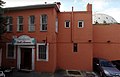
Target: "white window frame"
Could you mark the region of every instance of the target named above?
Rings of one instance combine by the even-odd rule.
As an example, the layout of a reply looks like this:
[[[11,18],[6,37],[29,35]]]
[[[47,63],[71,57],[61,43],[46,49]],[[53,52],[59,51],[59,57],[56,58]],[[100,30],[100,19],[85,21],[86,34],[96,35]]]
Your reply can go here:
[[[70,28],[70,20],[65,20],[65,28]],[[69,22],[69,27],[66,26],[66,22]]]
[[[84,26],[84,21],[83,20],[79,20],[78,23],[78,28],[83,28]],[[82,27],[79,27],[79,22],[82,22]]]
[[[8,45],[11,44],[12,46],[12,43],[6,43],[6,58],[9,59],[16,59],[16,46],[14,44],[14,51],[13,49],[14,53],[14,56],[13,57],[9,57],[8,54]]]
[[[47,43],[46,55],[46,59],[39,59],[39,45],[45,45],[45,43],[37,43],[37,61],[48,61],[48,59],[49,55],[48,57],[49,52],[48,54],[49,48],[49,43]]]
[[[11,25],[13,30],[13,18],[14,17],[8,16],[7,21],[7,32],[13,32],[12,31],[12,30],[10,31],[10,27]],[[10,23],[10,18],[12,18],[12,23]]]
[[[48,29],[48,18],[47,14],[43,14],[41,15],[40,16],[40,31],[47,31]],[[46,15],[47,17],[47,23],[42,23],[42,15]],[[42,26],[43,24],[47,24],[47,30],[42,30]]]
[[[23,16],[18,16],[17,19],[17,31],[21,32],[22,31],[24,30],[20,30],[20,25],[23,25],[23,23],[19,23],[20,18],[18,17],[22,17],[23,19]]]
[[[29,18],[28,30],[29,31],[31,31],[29,32],[35,31],[35,18],[34,19],[34,24],[31,24],[30,19],[31,16],[32,16],[36,17],[33,15],[30,15]],[[34,30],[31,30],[31,27],[34,28]]]

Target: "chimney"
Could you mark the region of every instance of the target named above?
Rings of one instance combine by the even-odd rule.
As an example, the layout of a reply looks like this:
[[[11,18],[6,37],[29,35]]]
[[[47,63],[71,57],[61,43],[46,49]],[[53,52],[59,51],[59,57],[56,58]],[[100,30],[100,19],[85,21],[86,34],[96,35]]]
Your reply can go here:
[[[44,3],[47,4],[47,2]]]
[[[93,12],[92,11],[92,4],[89,4],[88,2],[87,7],[87,11]]]
[[[60,10],[60,7],[61,3],[59,2],[54,2],[57,6]]]

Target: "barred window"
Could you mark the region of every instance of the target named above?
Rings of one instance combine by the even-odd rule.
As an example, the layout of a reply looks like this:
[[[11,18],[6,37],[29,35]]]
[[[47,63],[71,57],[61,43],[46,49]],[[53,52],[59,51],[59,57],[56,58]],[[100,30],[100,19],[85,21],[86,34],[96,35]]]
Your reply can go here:
[[[43,44],[38,44],[37,47],[37,56],[38,54],[37,58],[38,60],[43,61],[48,61],[48,43],[47,45],[44,43],[45,44],[41,43]]]

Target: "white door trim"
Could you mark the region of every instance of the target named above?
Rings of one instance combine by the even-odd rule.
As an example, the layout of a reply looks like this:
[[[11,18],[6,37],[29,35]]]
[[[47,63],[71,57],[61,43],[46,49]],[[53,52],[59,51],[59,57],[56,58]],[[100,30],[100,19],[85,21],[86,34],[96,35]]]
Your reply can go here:
[[[18,46],[17,49],[17,68],[20,69],[21,59],[21,48],[32,48],[32,70],[36,69],[35,68],[35,49],[34,51],[35,46]]]

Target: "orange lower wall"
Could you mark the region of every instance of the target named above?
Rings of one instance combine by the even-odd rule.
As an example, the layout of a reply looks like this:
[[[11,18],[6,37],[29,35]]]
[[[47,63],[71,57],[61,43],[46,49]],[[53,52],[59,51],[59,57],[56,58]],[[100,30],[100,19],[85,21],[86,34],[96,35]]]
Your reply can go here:
[[[120,44],[109,44],[105,43],[107,44],[94,44],[94,49],[93,47],[94,51],[93,53],[94,57],[98,57],[103,58],[110,60],[120,60]]]
[[[58,49],[57,56],[58,54],[57,59],[57,67],[61,69],[68,69],[72,70],[70,69],[81,70],[87,70],[91,71],[92,69],[92,55],[93,57],[92,52],[92,44],[78,44],[78,52],[73,52],[73,43],[58,43]]]
[[[16,67],[16,59],[7,59],[6,56],[6,45],[7,44],[4,43],[0,44],[2,47],[2,64],[0,65],[7,67],[11,66],[12,67]]]
[[[53,44],[49,43],[48,57],[48,61],[36,61],[35,66],[35,70],[39,72],[55,72],[56,68],[56,44]]]

